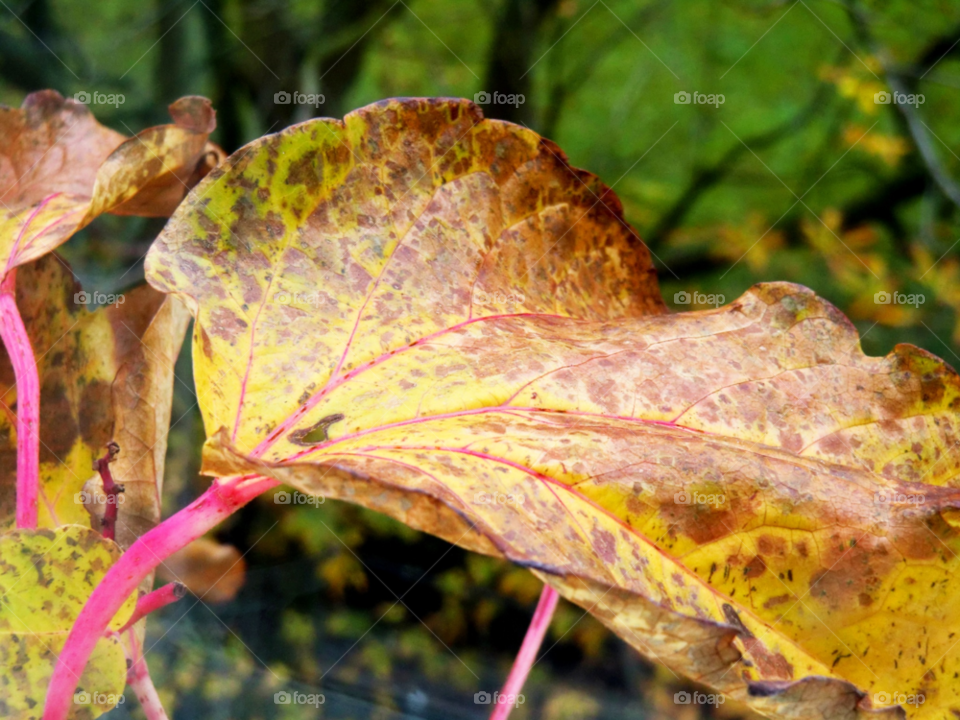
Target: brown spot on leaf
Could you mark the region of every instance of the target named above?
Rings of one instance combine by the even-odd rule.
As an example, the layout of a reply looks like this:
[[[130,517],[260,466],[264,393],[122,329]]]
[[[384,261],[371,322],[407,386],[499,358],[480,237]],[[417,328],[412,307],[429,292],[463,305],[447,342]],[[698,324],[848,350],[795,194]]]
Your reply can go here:
[[[591,534],[593,542],[593,546],[598,555],[607,563],[613,564],[617,563],[616,540],[613,534],[608,531],[599,528],[595,528]]]

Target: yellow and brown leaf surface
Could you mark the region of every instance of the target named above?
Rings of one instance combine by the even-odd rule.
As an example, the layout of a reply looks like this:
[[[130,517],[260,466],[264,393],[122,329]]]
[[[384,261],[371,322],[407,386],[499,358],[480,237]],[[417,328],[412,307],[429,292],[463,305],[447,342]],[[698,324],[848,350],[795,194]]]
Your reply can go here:
[[[41,717],[44,700],[56,660],[78,615],[92,592],[121,554],[120,547],[93,530],[75,525],[68,525],[52,530],[13,530],[0,535],[0,658],[5,673],[0,698],[0,714],[8,720],[27,720]],[[96,718],[120,702],[126,681],[126,661],[118,635],[102,637],[97,643],[87,667],[77,680],[70,718]],[[136,601],[130,597],[108,626],[113,631],[120,630],[132,613]]]
[[[147,279],[161,290],[180,294],[195,308],[194,367],[207,433],[204,470],[213,476],[262,472],[305,491],[358,502],[473,550],[509,558],[530,568],[645,654],[775,717],[850,717],[900,714],[890,698],[923,694],[925,703],[906,707],[911,717],[939,717],[960,707],[960,589],[958,585],[958,377],[941,360],[911,346],[898,346],[887,358],[864,357],[854,328],[839,311],[801,286],[759,285],[728,306],[703,312],[666,315],[647,250],[624,221],[617,197],[595,177],[570,167],[558,148],[527,129],[483,118],[469,101],[392,100],[355,111],[342,121],[314,120],[253,143],[212,173],[177,211],[147,258]]]
[[[175,379],[174,369],[190,316],[180,299],[164,296],[146,285],[133,288],[114,304],[91,309],[78,300],[85,295],[62,258],[51,254],[18,269],[17,302],[35,353],[41,385],[41,419],[39,527],[53,528],[66,524],[83,524],[99,530],[107,501],[100,476],[92,470],[93,460],[103,456],[107,442],[115,441],[122,449],[110,468],[114,479],[124,487],[117,516],[116,541],[124,549],[160,521],[167,439]],[[244,568],[235,549],[202,538],[168,561],[167,576],[183,582],[191,591],[219,602],[233,595],[244,580]],[[16,384],[6,352],[0,347],[0,524],[12,527],[16,497]],[[147,592],[153,584],[152,574],[141,587]]]
[[[122,449],[112,468],[114,478],[126,487],[118,511],[117,539],[122,548],[159,521],[166,438],[170,420],[175,362],[190,316],[178,299],[167,297],[144,285],[117,298],[117,303],[90,310],[82,301],[85,295],[62,259],[52,254],[18,269],[17,301],[36,359],[41,388],[39,526],[48,528],[66,524],[91,525],[84,501],[96,497],[96,487],[84,489],[84,483],[94,474],[93,460],[103,456],[106,443],[114,439]],[[12,525],[16,482],[16,387],[9,359],[0,348],[0,523]],[[90,505],[102,516],[103,502]]]

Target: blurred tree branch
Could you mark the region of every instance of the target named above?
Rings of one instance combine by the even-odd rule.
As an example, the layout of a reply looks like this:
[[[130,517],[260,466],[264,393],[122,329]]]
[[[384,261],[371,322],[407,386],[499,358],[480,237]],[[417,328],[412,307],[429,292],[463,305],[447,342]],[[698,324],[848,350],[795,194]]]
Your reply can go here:
[[[392,5],[386,0],[329,0],[323,7],[316,32],[302,31],[289,6],[282,3],[270,3],[268,7],[238,3],[233,8],[228,0],[207,0],[210,12],[204,12],[204,25],[214,82],[213,103],[219,110],[221,143],[230,152],[246,141],[240,118],[249,117],[251,109],[262,127],[258,132],[271,132],[304,118],[300,113],[341,117],[348,109],[348,95],[362,68],[363,57],[376,33],[389,19],[385,16]],[[310,93],[323,91],[326,102],[318,108],[276,103],[273,96],[280,91]],[[242,16],[239,28],[228,28],[221,19],[229,7]],[[316,43],[314,37],[324,37],[323,43]]]
[[[623,40],[632,35],[630,27],[645,25],[668,4],[664,1],[660,1],[641,9],[627,23],[619,22],[613,31],[609,33],[594,51],[587,54],[586,58],[571,71],[564,73],[561,69],[556,80],[549,83],[546,104],[543,111],[540,133],[551,138],[556,136],[557,127],[566,99],[577,92],[587,81],[607,54]],[[562,52],[557,56],[561,63],[566,57]]]
[[[347,104],[347,96],[361,71],[364,56],[370,44],[376,37],[377,30],[385,25],[388,20],[385,16],[396,5],[386,0],[330,0],[325,4],[320,23],[320,35],[325,38],[318,62],[321,84],[326,96],[324,115],[340,117],[350,109]]]
[[[689,184],[649,232],[645,233],[645,241],[654,247],[664,241],[672,231],[679,227],[705,193],[718,184],[733,171],[739,161],[749,150],[758,151],[775,145],[806,125],[822,106],[827,94],[827,87],[821,84],[806,105],[792,117],[774,128],[734,143],[715,164],[696,169]]]
[[[937,64],[949,55],[960,56],[960,24],[944,35],[933,40],[922,54],[916,64],[915,72],[920,72],[921,77],[931,70],[933,66]]]
[[[26,27],[26,37],[20,37],[18,32],[0,31],[0,68],[4,81],[26,92],[31,92],[43,88],[64,88],[71,78],[70,72],[53,56],[52,52],[62,53],[64,43],[59,29],[53,17],[47,0],[32,0],[19,16],[18,25],[21,21]],[[12,16],[13,11],[7,8]]]
[[[912,139],[928,172],[943,194],[960,210],[960,187],[949,174],[939,159],[930,136],[932,132],[920,117],[917,106],[897,102],[893,104],[905,121],[908,133]],[[889,54],[875,39],[866,16],[853,0],[846,0],[845,5],[860,43],[879,59],[886,79],[893,92],[909,96],[915,88],[915,83],[909,83],[890,59]],[[955,31],[935,41],[930,48],[921,57],[921,64],[934,53],[936,49],[949,42]]]
[[[185,75],[184,53],[186,34],[186,26],[183,21],[184,14],[192,9],[188,4],[185,8],[180,1],[156,0],[156,32],[158,36],[158,61],[155,67],[155,96],[161,108],[188,92]]]
[[[518,106],[503,104],[492,104],[484,107],[484,115],[527,125],[537,125],[533,119],[532,86],[532,67],[536,61],[532,59],[532,51],[536,46],[536,40],[546,19],[555,13],[560,0],[504,0],[496,22],[494,35],[488,52],[488,61],[482,89],[490,93],[521,94],[525,96],[525,103]]]

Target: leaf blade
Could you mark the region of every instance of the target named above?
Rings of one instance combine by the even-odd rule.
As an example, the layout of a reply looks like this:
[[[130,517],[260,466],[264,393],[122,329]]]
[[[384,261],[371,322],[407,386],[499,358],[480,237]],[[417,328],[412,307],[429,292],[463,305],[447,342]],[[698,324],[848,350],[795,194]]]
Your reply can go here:
[[[173,218],[147,258],[147,279],[163,291],[181,293],[197,309],[193,359],[207,432],[203,471],[216,477],[256,472],[309,492],[355,501],[473,550],[506,557],[539,572],[563,594],[587,605],[580,586],[611,588],[633,601],[642,625],[691,622],[708,633],[735,630],[737,650],[750,662],[726,661],[722,689],[772,715],[817,717],[823,706],[806,688],[822,686],[839,714],[868,715],[876,692],[923,690],[932,701],[910,712],[917,718],[960,703],[947,678],[958,662],[947,643],[931,640],[941,666],[933,678],[919,670],[927,659],[915,645],[916,627],[955,626],[960,616],[947,582],[955,570],[960,539],[949,519],[960,505],[957,414],[960,380],[940,359],[905,345],[882,359],[863,356],[854,327],[832,306],[802,287],[781,283],[757,286],[723,309],[666,316],[652,282],[653,267],[608,189],[562,163],[552,144],[493,120],[463,124],[464,102],[398,100],[357,111],[341,124],[318,120],[261,140],[227,162]],[[939,583],[934,610],[911,598],[907,584]],[[875,619],[880,606],[889,618],[913,613],[920,624],[911,628]],[[629,641],[629,622],[603,606],[608,623]],[[879,501],[876,494],[907,495],[923,492],[924,502]],[[696,657],[690,633],[668,657]],[[723,500],[682,501],[683,494]],[[900,666],[890,647],[907,654]]]

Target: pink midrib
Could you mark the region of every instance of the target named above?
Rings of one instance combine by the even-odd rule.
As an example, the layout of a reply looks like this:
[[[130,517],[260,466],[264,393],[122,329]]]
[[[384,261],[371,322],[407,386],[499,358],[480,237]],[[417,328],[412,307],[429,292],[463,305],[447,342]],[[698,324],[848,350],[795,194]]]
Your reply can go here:
[[[424,344],[436,338],[476,323],[492,320],[525,317],[542,317],[562,319],[572,319],[565,316],[543,313],[515,313],[509,314],[493,315],[470,319],[418,339],[410,344],[383,354],[373,360],[342,375],[332,375],[330,381],[317,393],[310,398],[285,420],[271,432],[269,436],[258,444],[250,454],[253,458],[259,458],[325,397],[341,385],[359,375],[401,353]]]
[[[500,405],[467,410],[450,412],[398,421],[346,434],[328,442],[307,448],[289,457],[276,461],[282,463],[294,462],[314,453],[327,450],[342,443],[374,433],[399,427],[421,424],[441,420],[485,414],[500,413],[511,415],[518,413],[537,413],[553,416],[572,415],[582,417],[593,417],[674,428],[695,433],[703,433],[698,429],[675,424],[671,422],[579,411],[554,410],[534,407]]]

